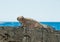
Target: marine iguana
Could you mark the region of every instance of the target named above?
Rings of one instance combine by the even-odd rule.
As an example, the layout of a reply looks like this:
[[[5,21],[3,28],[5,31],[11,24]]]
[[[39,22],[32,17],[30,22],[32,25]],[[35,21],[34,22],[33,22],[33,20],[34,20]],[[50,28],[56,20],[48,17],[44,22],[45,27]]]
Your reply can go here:
[[[23,16],[19,16],[18,18],[17,16],[17,20],[22,23],[22,26],[32,28],[42,28],[43,27],[38,21],[34,20],[31,18],[24,18]]]

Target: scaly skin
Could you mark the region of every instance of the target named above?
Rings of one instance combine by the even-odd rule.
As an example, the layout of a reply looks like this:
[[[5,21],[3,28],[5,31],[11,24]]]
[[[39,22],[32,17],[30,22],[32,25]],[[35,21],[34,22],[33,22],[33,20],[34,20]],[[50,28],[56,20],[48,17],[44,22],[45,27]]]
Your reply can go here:
[[[38,22],[37,21],[30,18],[24,18],[23,16],[19,16],[18,18],[17,16],[17,20],[22,23],[22,26],[32,28],[38,27],[36,28],[42,28],[42,25]]]

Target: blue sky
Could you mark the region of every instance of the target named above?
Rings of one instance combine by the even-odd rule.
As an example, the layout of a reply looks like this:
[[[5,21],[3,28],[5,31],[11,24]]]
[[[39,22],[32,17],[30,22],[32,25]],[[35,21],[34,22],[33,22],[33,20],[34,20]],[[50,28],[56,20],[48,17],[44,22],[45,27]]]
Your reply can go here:
[[[60,0],[0,0],[0,21],[18,21],[15,19],[19,16],[22,16],[31,18],[35,19],[39,21],[43,21],[41,22],[45,21],[44,22],[46,21],[51,22],[51,21],[56,22],[60,22]]]

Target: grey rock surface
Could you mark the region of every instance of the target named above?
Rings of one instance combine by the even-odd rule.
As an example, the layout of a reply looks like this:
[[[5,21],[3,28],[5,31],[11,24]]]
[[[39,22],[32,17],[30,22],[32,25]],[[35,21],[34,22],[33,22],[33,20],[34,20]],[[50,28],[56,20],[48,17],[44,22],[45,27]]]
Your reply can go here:
[[[27,27],[0,27],[0,42],[60,42],[60,31],[57,31],[51,28],[51,27],[47,27],[47,28],[51,28],[51,29],[46,29],[46,28],[27,28]],[[52,29],[52,30],[51,29]]]

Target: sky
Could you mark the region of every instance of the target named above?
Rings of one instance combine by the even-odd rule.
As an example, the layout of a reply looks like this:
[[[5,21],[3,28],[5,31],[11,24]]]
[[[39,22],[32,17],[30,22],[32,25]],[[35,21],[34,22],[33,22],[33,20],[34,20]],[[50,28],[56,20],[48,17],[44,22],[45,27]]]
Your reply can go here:
[[[51,22],[60,22],[60,0],[0,0],[0,21],[17,21],[17,17],[19,16],[23,16],[28,18],[32,18],[38,21],[46,22],[44,21]]]

